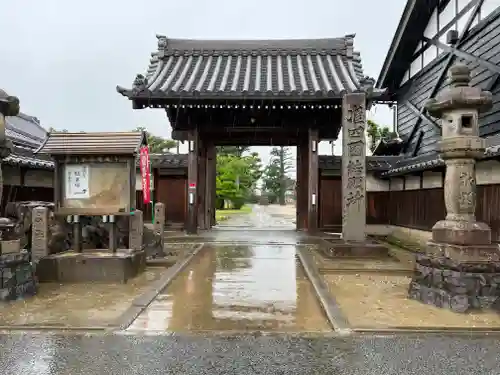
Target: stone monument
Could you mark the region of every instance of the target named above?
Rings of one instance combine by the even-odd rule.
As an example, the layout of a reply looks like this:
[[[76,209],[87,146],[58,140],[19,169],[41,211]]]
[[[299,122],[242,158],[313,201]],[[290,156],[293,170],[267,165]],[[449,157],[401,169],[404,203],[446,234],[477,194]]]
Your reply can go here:
[[[449,69],[449,86],[443,90],[426,104],[426,109],[431,116],[439,119],[442,127],[442,139],[439,144],[441,157],[445,160],[446,172],[444,187],[444,196],[447,215],[444,220],[438,221],[432,229],[432,240],[428,243],[427,254],[418,257],[414,276],[409,289],[409,297],[438,307],[449,308],[456,312],[465,312],[472,308],[482,309],[490,307],[495,303],[500,293],[500,258],[498,246],[491,243],[491,231],[488,225],[476,220],[476,173],[475,168],[476,160],[484,154],[485,142],[479,135],[478,117],[480,111],[488,110],[492,104],[492,94],[477,87],[470,86],[470,70],[466,65],[456,64]]]
[[[54,215],[67,221],[72,227],[72,242],[70,251],[44,256],[38,265],[41,281],[78,282],[125,282],[144,270],[146,258],[143,242],[143,213],[135,208],[136,158],[141,147],[148,146],[145,132],[122,132],[120,133],[51,133],[46,141],[37,152],[45,153],[51,155],[55,163],[54,192]],[[82,248],[82,228],[89,219],[99,219],[101,230],[107,232],[107,248]],[[38,209],[33,218],[42,222],[34,222],[33,241],[38,252],[43,254],[48,242],[43,238],[48,226],[42,223],[48,215]],[[123,228],[128,236],[128,248],[119,248],[119,228]]]
[[[366,122],[367,98],[373,89],[374,80],[366,76],[361,82],[363,88],[358,92],[344,94],[342,105],[342,133],[343,139],[342,162],[342,198],[343,202],[342,223],[342,237],[338,239],[327,239],[332,245],[324,248],[325,255],[330,257],[343,256],[350,256],[389,257],[387,247],[367,238],[366,230]]]

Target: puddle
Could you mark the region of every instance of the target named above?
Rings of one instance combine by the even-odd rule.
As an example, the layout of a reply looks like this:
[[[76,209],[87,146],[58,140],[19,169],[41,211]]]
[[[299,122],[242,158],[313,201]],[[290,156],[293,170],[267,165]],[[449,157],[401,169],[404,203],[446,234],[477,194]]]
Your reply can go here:
[[[331,329],[315,295],[312,285],[306,277],[296,257],[296,245],[264,245],[256,243],[244,245],[209,245],[200,253],[191,262],[133,323],[127,330],[132,331],[166,331],[173,332],[218,331],[305,332],[329,332]]]
[[[121,315],[130,305],[134,298],[143,293],[152,282],[159,279],[164,272],[166,268],[156,267],[147,268],[145,272],[125,284],[103,284],[99,283],[91,284],[73,284],[41,283],[39,293],[31,298],[4,303],[0,303],[0,325],[40,325],[59,327],[67,326],[76,327],[105,326]]]

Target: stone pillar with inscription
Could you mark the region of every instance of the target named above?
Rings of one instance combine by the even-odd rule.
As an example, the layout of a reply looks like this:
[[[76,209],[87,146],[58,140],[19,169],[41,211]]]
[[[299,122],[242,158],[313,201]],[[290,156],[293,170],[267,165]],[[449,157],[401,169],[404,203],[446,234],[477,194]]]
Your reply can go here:
[[[449,85],[426,104],[426,109],[431,116],[439,119],[442,127],[442,138],[439,144],[441,156],[446,162],[446,173],[444,187],[444,194],[447,216],[433,226],[432,239],[427,246],[427,254],[418,257],[414,276],[410,285],[409,294],[410,298],[440,307],[449,308],[456,312],[465,312],[475,308],[480,309],[496,305],[500,291],[500,258],[498,246],[491,243],[491,230],[486,223],[478,222],[475,217],[476,199],[476,174],[475,167],[476,159],[482,156],[485,150],[484,139],[479,137],[478,111],[487,110],[492,106],[492,94],[470,85],[470,70],[466,65],[458,64],[449,68]]]
[[[143,244],[143,231],[144,227],[143,212],[140,210],[135,210],[133,215],[130,216],[129,239],[129,245],[130,249],[134,251],[138,251],[142,250]],[[156,217],[155,220],[156,222]]]
[[[32,211],[32,239],[31,243],[32,257],[33,260],[38,260],[48,255],[49,255],[49,209],[46,207],[35,207]]]
[[[366,94],[362,92],[358,93],[352,93],[344,95],[342,106],[342,114],[343,122],[342,126],[343,142],[342,165],[342,189],[343,205],[342,228],[342,240],[350,242],[364,242],[366,238],[366,143],[365,137],[366,119]]]

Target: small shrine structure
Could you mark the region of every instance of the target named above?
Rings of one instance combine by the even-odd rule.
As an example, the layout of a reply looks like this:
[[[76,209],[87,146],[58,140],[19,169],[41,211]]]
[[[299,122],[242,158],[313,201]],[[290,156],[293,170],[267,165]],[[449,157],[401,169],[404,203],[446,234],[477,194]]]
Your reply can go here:
[[[54,180],[54,214],[57,220],[65,220],[72,228],[71,251],[42,257],[47,250],[48,210],[43,207],[36,207],[33,212],[33,252],[42,252],[41,266],[53,267],[53,277],[59,281],[83,282],[88,281],[125,281],[141,272],[145,266],[145,253],[143,249],[143,218],[142,211],[136,209],[136,159],[141,147],[148,145],[145,132],[89,133],[58,133],[50,133],[47,139],[37,152],[50,155],[54,160],[55,165]],[[82,250],[82,221],[86,218],[102,216],[102,222],[107,228],[109,244],[107,249],[90,249]],[[127,245],[125,249],[118,249],[117,239],[119,227],[127,238],[123,242]]]

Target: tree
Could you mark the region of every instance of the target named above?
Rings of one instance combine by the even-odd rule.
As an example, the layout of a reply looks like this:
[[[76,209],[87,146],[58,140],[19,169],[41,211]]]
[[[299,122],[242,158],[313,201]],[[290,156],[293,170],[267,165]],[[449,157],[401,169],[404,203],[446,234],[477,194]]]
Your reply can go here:
[[[377,146],[378,142],[383,139],[387,139],[393,135],[388,127],[382,127],[374,122],[368,119],[367,124],[367,134],[370,141],[370,151],[373,152]]]
[[[174,140],[168,139],[158,136],[154,135],[148,131],[147,131],[145,127],[139,126],[132,131],[144,131],[146,132],[149,149],[149,152],[154,153],[161,153],[165,150],[169,150],[177,146],[177,142]]]
[[[247,201],[255,187],[256,183],[261,176],[261,161],[257,152],[250,155],[241,157],[234,155],[217,155],[217,166],[216,189],[216,193],[218,201],[217,205],[219,209],[223,208],[224,201],[229,201],[233,204],[234,208],[239,209]]]
[[[293,169],[293,158],[289,149],[284,147],[274,147],[271,151],[271,159],[264,172],[263,183],[264,181],[264,189],[269,196],[270,203],[275,203],[277,199],[280,205],[284,205],[286,192],[289,187],[289,182],[290,178],[286,174]]]

